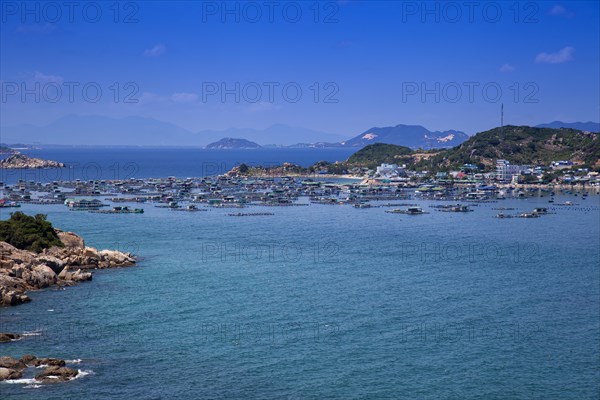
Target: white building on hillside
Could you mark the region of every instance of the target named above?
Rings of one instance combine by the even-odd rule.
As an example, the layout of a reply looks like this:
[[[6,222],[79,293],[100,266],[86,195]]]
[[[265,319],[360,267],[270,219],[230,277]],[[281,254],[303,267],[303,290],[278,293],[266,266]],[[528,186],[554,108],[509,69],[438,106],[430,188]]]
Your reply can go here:
[[[500,181],[512,181],[515,176],[519,177],[518,176],[522,173],[528,171],[531,167],[527,165],[510,164],[510,162],[506,160],[497,160],[496,165],[496,179]]]
[[[386,164],[384,163],[376,168],[376,176],[384,178],[388,178],[397,177],[405,174],[404,168],[400,167],[396,164]]]

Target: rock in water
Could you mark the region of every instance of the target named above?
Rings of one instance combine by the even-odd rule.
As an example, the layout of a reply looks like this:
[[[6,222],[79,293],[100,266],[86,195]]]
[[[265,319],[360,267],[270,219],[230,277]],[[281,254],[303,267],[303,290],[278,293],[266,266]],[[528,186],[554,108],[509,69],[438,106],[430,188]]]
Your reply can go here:
[[[21,339],[22,337],[21,335],[10,333],[0,333],[0,343],[2,343],[14,341]]]
[[[23,275],[25,280],[31,287],[39,289],[47,287],[57,282],[57,275],[51,268],[46,265],[38,265],[29,270],[24,271]]]
[[[64,168],[65,164],[60,162],[40,159],[38,158],[34,158],[18,153],[16,153],[0,161],[0,168],[7,169],[28,169],[51,168]]]
[[[53,383],[62,382],[70,380],[74,378],[78,375],[78,371],[72,368],[55,366],[51,366],[44,369],[44,371],[36,376],[35,380],[42,383]]]
[[[37,359],[36,356],[29,354],[25,354],[27,355],[22,356],[20,360],[24,363],[29,366],[32,365],[34,365],[35,360]]]
[[[22,361],[9,356],[3,356],[1,357],[0,358],[0,367],[4,368],[21,370],[26,368],[26,365]]]
[[[21,379],[23,375],[23,373],[22,372],[18,370],[1,367],[0,368],[0,381],[7,380],[17,379]]]
[[[61,359],[51,358],[39,358],[41,359],[36,359],[32,361],[33,365],[38,366],[59,367],[63,367],[67,364],[66,363],[65,361]]]

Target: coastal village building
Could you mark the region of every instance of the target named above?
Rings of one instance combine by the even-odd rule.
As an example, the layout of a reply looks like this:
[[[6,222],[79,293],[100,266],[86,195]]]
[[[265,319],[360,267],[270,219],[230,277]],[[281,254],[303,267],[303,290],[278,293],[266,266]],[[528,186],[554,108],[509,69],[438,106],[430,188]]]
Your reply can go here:
[[[553,161],[551,164],[551,168],[555,170],[568,169],[572,167],[573,166],[573,162],[571,161]]]
[[[496,165],[496,180],[506,182],[511,182],[521,174],[530,171],[531,167],[527,165],[510,164],[510,162],[506,160],[497,160]]]
[[[388,164],[384,163],[376,168],[376,175],[383,178],[391,178],[405,175],[405,171],[404,166],[400,167],[396,164]]]

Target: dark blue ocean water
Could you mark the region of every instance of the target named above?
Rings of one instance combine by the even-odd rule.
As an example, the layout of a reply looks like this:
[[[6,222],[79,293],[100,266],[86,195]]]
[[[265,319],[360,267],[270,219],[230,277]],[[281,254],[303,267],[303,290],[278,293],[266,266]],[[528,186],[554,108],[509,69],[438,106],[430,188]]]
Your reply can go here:
[[[28,170],[0,170],[0,181],[12,184],[19,180],[47,182],[57,180],[99,180],[160,177],[175,176],[183,178],[222,174],[241,163],[252,165],[274,166],[287,162],[308,166],[323,160],[332,162],[346,160],[357,149],[267,149],[227,150],[181,148],[82,148],[54,148],[20,151],[24,154],[31,156],[65,163],[68,168]]]
[[[90,246],[131,251],[143,258],[137,267],[96,272],[93,281],[61,290],[52,289],[31,293],[32,303],[0,310],[0,331],[33,333],[21,341],[0,345],[0,354],[21,357],[24,353],[82,361],[76,367],[90,374],[67,383],[37,387],[23,383],[0,383],[0,399],[166,399],[245,398],[350,399],[596,399],[600,389],[600,197],[591,195],[587,200],[556,196],[556,203],[571,200],[583,207],[556,207],[556,213],[535,219],[495,219],[493,207],[515,207],[522,211],[549,206],[546,198],[513,199],[476,206],[473,213],[441,213],[429,208],[432,202],[418,201],[430,214],[411,216],[385,213],[383,208],[358,209],[348,206],[315,205],[269,209],[275,216],[239,218],[226,216],[227,209],[195,213],[175,212],[146,204],[142,215],[110,215],[70,212],[63,205],[47,206],[24,205],[21,210],[28,213],[45,212],[56,227],[80,233]]]

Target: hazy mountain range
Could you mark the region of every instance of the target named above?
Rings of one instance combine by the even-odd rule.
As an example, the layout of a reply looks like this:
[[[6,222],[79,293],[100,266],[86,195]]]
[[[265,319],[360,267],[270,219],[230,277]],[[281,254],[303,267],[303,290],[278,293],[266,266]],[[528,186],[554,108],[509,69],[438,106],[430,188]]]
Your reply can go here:
[[[286,146],[302,142],[338,142],[348,137],[308,129],[300,127],[293,127],[280,124],[271,126],[265,129],[253,129],[233,128],[225,130],[205,130],[198,132],[193,132],[173,124],[150,118],[136,117],[128,117],[119,119],[101,116],[85,116],[71,115],[59,119],[45,126],[37,126],[26,124],[1,128],[1,141],[5,143],[16,143],[62,145],[87,145],[154,146],[203,146],[226,137],[242,138],[264,145],[272,144]]]
[[[345,135],[333,134],[300,127],[293,127],[281,124],[274,125],[264,129],[240,128],[232,128],[224,130],[206,130],[195,132],[188,130],[174,124],[150,118],[136,117],[114,118],[102,116],[90,116],[70,115],[58,119],[48,125],[40,126],[25,124],[14,126],[4,126],[0,128],[0,141],[4,143],[22,143],[33,145],[92,146],[191,146],[202,147],[225,138],[238,138],[257,143],[262,146],[327,147],[362,147],[375,143],[384,143],[400,145],[412,148],[449,148],[460,144],[470,137],[459,130],[431,131],[420,125],[398,125],[391,127],[373,127],[356,136],[352,133]],[[600,124],[592,122],[581,122],[567,123],[555,121],[548,124],[542,124],[537,127],[565,127],[598,132]]]
[[[544,124],[536,125],[536,127],[545,128],[568,128],[580,130],[584,131],[600,133],[600,123],[594,122],[588,121],[590,122],[578,122],[568,123],[560,121],[552,121],[554,122]]]

